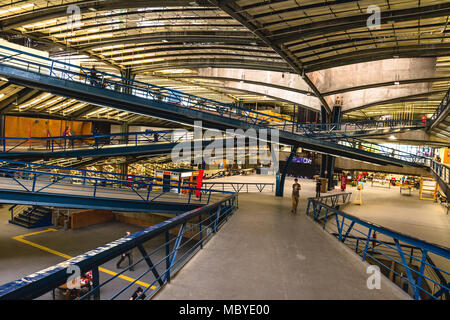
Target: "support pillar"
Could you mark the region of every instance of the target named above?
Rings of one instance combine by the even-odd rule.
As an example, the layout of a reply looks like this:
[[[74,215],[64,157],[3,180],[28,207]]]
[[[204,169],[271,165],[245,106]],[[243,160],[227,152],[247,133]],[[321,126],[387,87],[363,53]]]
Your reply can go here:
[[[335,157],[333,156],[327,156],[327,166],[326,164],[327,171],[328,187],[328,191],[332,191],[334,187],[333,182],[334,184],[333,177],[334,173]],[[334,106],[332,114],[332,123],[336,123],[340,122],[341,110],[341,106]]]
[[[293,146],[290,154],[283,169],[283,171],[281,175],[281,177],[279,172],[276,173],[276,196],[281,197],[283,197],[284,192],[284,188],[285,178],[289,167],[292,161],[292,160],[296,154],[298,147],[299,146]]]
[[[128,165],[127,163],[123,163],[119,165],[121,174],[128,175]]]
[[[129,124],[127,123],[122,123],[120,129],[120,133],[125,133],[123,134],[129,133]],[[122,144],[127,144],[129,140],[129,137],[126,135],[125,135],[120,139]]]
[[[321,178],[325,178],[326,177],[327,161],[328,158],[327,155],[323,154],[321,154],[320,176]],[[327,123],[327,114],[326,110],[322,105],[321,107],[321,114],[320,112],[321,119],[321,123],[323,124]],[[323,126],[322,129],[323,131],[325,128],[325,126]]]
[[[95,288],[99,286],[100,285],[99,274],[99,270],[98,266],[92,269],[92,276],[93,288]],[[94,295],[93,295],[95,300],[100,300],[100,289],[99,289],[95,291]]]

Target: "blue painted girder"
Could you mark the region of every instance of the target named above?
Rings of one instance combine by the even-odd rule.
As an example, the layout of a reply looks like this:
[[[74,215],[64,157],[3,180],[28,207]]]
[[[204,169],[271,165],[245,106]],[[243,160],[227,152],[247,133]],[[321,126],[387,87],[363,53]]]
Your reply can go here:
[[[15,191],[0,189],[0,200],[3,203],[18,204],[37,205],[67,208],[92,209],[96,209],[120,211],[133,212],[155,212],[180,213],[204,206],[205,204],[197,203],[193,199],[190,204],[184,203],[157,201],[146,201],[122,199],[113,198],[80,196],[74,195],[69,195],[45,193],[32,193],[25,191]]]
[[[0,152],[0,159],[30,159],[76,157],[103,157],[114,156],[137,155],[148,155],[167,154],[171,152],[172,150],[179,142],[166,143],[144,144],[140,145],[116,146],[111,145],[97,149],[93,147],[87,148],[82,148],[68,149],[64,151],[45,152],[41,151],[28,151],[6,152]],[[203,148],[209,145],[213,141],[205,140],[201,142]],[[224,138],[224,148],[226,145],[226,141]]]

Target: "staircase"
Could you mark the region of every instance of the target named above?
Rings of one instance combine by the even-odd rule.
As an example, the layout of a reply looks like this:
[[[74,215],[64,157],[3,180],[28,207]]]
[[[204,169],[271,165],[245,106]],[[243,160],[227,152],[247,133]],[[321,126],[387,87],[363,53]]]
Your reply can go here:
[[[8,222],[28,229],[42,227],[52,225],[52,211],[50,208],[34,205],[36,206],[18,205],[14,205],[10,208],[11,216],[11,220]]]

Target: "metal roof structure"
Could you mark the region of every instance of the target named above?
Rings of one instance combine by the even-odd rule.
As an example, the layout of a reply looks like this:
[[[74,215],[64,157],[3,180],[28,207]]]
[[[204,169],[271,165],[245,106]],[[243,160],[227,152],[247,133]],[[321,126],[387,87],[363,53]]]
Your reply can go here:
[[[349,118],[366,119],[384,115],[416,117],[433,112],[450,86],[450,48],[447,25],[450,12],[450,1],[365,0],[361,1],[344,0],[326,1],[265,0],[127,1],[50,1],[37,0],[25,1],[0,1],[0,36],[7,40],[49,52],[52,58],[116,74],[131,74],[139,80],[230,103],[243,102],[268,102],[278,104],[284,113],[292,113],[295,105],[318,111],[321,104],[330,111],[339,95],[344,96],[344,114]],[[168,126],[168,123],[104,107],[94,106],[2,82],[0,82],[0,113],[30,115],[37,114],[74,119],[105,119],[112,122],[146,124]],[[205,70],[239,70],[264,72],[265,81],[230,75],[211,76]],[[270,81],[276,76],[293,75],[298,77],[294,82]],[[380,71],[384,76],[370,74],[373,63],[384,62]],[[371,8],[379,9],[380,24],[374,27],[370,25],[374,12]],[[402,66],[398,70],[390,68],[389,64]]]

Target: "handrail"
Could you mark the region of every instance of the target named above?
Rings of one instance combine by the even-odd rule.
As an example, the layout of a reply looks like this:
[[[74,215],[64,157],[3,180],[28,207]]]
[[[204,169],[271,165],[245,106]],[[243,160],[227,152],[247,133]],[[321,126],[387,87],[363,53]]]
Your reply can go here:
[[[267,186],[271,187],[271,192],[273,192],[274,183],[264,183],[252,182],[248,183],[242,182],[203,182],[202,184],[205,189],[211,189],[217,186],[223,191],[225,191],[226,186],[228,190],[232,189],[234,192],[238,193],[246,191],[248,194],[249,190],[249,187],[254,186],[258,192],[262,193],[265,189]],[[222,187],[221,189],[220,187],[221,185]]]
[[[447,281],[444,277],[431,258],[427,254],[426,259],[427,263],[431,266],[430,270],[439,280],[441,285],[446,286]],[[423,250],[419,247],[406,244],[401,244],[401,247],[404,248],[411,249],[411,255],[409,260],[411,265],[413,259],[412,258],[413,256],[416,257],[414,254],[414,250],[418,250],[423,255]],[[367,240],[367,237],[357,237],[359,236],[348,235],[347,238],[350,239],[354,239],[360,241],[364,244]],[[386,252],[388,248],[389,250],[395,253],[396,249],[392,249],[392,247],[380,248],[380,250]],[[394,246],[396,242],[384,241],[382,243],[389,245]],[[445,295],[448,301],[450,298],[450,292],[446,290]],[[337,233],[330,233],[334,236],[337,237],[340,235]],[[377,244],[377,240],[372,240],[375,247]]]
[[[60,185],[65,181],[70,180],[72,185],[73,181],[79,181],[82,188],[82,197],[91,197],[95,199],[109,199],[115,194],[105,193],[99,191],[123,190],[124,187],[129,190],[132,197],[126,200],[133,201],[151,203],[157,203],[175,201],[178,203],[188,205],[197,205],[208,204],[215,200],[217,194],[224,195],[234,194],[234,192],[193,187],[188,184],[183,184],[179,181],[174,181],[168,186],[162,183],[156,183],[141,181],[139,179],[127,180],[121,180],[89,176],[85,174],[80,175],[49,172],[30,169],[33,164],[21,163],[27,165],[27,169],[16,168],[9,166],[0,167],[0,174],[14,182],[11,186],[14,192],[24,192],[28,194],[43,195],[54,194],[49,188],[55,185]],[[176,195],[171,191],[175,189],[179,193],[186,193],[185,197],[181,198]],[[2,188],[2,190],[9,190],[10,186]],[[23,175],[22,179],[17,177],[17,175]],[[19,163],[15,161],[6,161],[12,163]],[[165,180],[163,179],[155,178],[152,180]],[[87,185],[89,188],[82,187]],[[0,160],[0,162],[5,162],[4,160]]]
[[[122,177],[126,179],[121,181],[128,183],[132,181],[143,181],[150,180],[148,181],[171,182],[176,181],[172,179],[167,179],[156,177],[144,176],[129,174],[125,174],[112,172],[84,169],[77,168],[56,166],[36,163],[32,163],[19,161],[11,160],[0,159],[0,170],[4,164],[10,164],[16,166],[23,166],[31,168],[34,167],[39,167],[54,170],[74,171],[82,173],[84,179],[85,178],[92,177],[86,174],[96,174],[100,175]],[[131,176],[132,180],[128,180]],[[52,175],[57,173],[51,173]]]
[[[380,263],[387,269],[401,277],[409,283],[414,288],[414,298],[419,299],[424,294],[434,299],[439,299],[432,294],[421,287],[422,280],[425,279],[434,283],[445,291],[450,289],[445,285],[438,283],[424,274],[424,267],[434,268],[430,264],[426,262],[426,256],[430,253],[435,254],[445,259],[450,259],[450,249],[446,247],[425,241],[364,220],[327,205],[314,198],[309,198],[306,214],[313,217],[314,221],[319,222],[318,218],[321,212],[325,212],[325,215],[320,223],[323,224],[323,229],[333,233],[337,232],[339,241],[344,243],[352,233],[364,236],[366,240],[362,254],[363,262],[368,257]],[[384,257],[401,265],[405,268],[407,274],[407,278],[405,278],[375,257],[373,253],[382,254]],[[420,248],[423,253],[420,260],[415,257],[410,255],[402,250],[400,242]],[[401,262],[392,257],[380,251],[380,245],[395,249],[401,258]],[[410,267],[405,258],[409,257],[421,263],[418,271]],[[375,237],[374,233],[394,239],[395,246],[391,246],[379,237]],[[450,275],[450,270],[445,270],[435,267],[443,274]],[[333,213],[334,217],[329,219],[330,213]],[[413,279],[418,278],[417,282]]]
[[[439,117],[450,105],[450,88],[449,88],[444,97],[440,103],[431,117],[430,120],[428,127],[432,127],[435,122]]]
[[[98,294],[102,285],[120,277],[126,271],[141,262],[148,264],[148,270],[125,288],[131,285],[151,271],[156,279],[144,291],[150,290],[155,283],[159,283],[160,288],[170,280],[170,276],[179,270],[204,244],[211,237],[216,233],[219,228],[237,208],[237,195],[233,194],[217,202],[186,212],[175,217],[107,244],[68,260],[12,282],[0,286],[0,300],[25,299],[34,299],[66,282],[71,274],[67,268],[77,266],[83,274],[93,269],[94,280],[94,288],[82,298]],[[98,277],[99,266],[135,248],[142,254],[142,259],[100,284]],[[176,261],[177,253],[183,245],[180,245],[182,237],[186,236],[185,228],[187,223],[194,222],[198,224],[201,232],[196,236],[200,238],[189,250],[189,255],[180,253]],[[165,234],[167,238],[162,245],[148,254],[142,244]],[[151,262],[152,254],[160,250],[165,250],[165,257],[155,264]],[[179,227],[178,236],[172,240],[168,238],[169,232]],[[162,262],[167,262],[164,273],[160,274],[156,268]],[[110,299],[114,299],[125,290],[123,288]],[[210,233],[202,231],[202,226],[206,229],[212,229]],[[203,215],[206,219],[200,220]],[[172,249],[168,248],[173,243]],[[193,240],[194,235],[189,240]],[[203,226],[204,222],[208,224]]]
[[[118,145],[131,145],[154,144],[163,142],[176,143],[189,138],[189,132],[175,138],[173,134],[177,131],[176,130],[154,131],[110,134],[75,135],[71,136],[39,137],[0,137],[0,145],[5,153],[11,152],[22,146],[26,152],[40,150],[48,152],[60,151],[80,149],[84,147],[98,149],[105,146]]]
[[[446,184],[450,184],[450,168],[447,166],[441,163],[434,160],[429,159],[428,163],[427,164],[433,172],[443,180]]]
[[[384,155],[397,159],[418,164],[424,165],[431,158],[412,153],[377,144],[372,142],[355,137],[344,135],[337,137],[329,137],[330,141],[337,140],[337,144],[348,145],[355,145],[355,147],[359,148],[366,151]]]

